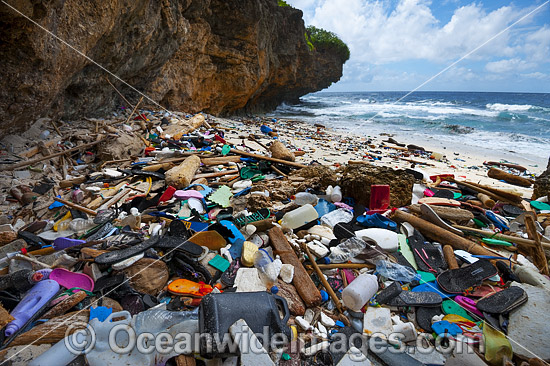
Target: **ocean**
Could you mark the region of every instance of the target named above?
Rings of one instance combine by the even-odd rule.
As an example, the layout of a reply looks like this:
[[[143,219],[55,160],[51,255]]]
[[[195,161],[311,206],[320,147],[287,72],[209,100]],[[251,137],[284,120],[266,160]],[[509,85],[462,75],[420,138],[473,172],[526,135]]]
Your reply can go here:
[[[351,92],[345,93],[319,92],[303,96],[298,105],[282,104],[271,115],[277,117],[298,119],[311,123],[319,123],[334,129],[348,131],[372,137],[381,133],[391,133],[409,143],[417,141],[436,141],[454,146],[457,144],[481,148],[495,153],[504,152],[520,155],[537,162],[545,162],[550,154],[550,94],[536,93],[455,92],[429,92],[422,91],[414,93],[399,101],[408,92]]]

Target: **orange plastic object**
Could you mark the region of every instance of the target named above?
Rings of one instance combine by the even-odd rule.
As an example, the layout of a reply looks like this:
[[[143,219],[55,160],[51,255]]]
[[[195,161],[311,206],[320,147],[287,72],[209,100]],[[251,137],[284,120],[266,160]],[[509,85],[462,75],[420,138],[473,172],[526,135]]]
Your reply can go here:
[[[174,294],[179,295],[195,297],[202,297],[208,293],[212,292],[213,288],[209,285],[204,283],[199,283],[184,279],[178,279],[171,282],[168,286],[168,291]]]
[[[227,241],[216,231],[202,231],[198,232],[189,238],[189,241],[200,246],[204,246],[212,250],[219,250],[227,245]]]

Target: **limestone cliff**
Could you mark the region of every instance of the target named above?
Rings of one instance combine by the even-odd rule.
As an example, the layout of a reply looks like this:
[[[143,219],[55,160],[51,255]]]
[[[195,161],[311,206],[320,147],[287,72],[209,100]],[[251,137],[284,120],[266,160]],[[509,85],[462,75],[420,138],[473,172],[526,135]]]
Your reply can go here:
[[[329,51],[310,51],[304,37],[305,30],[301,11],[290,7],[279,7],[276,0],[6,0],[15,8],[61,38],[92,59],[168,109],[192,112],[203,111],[214,114],[229,114],[239,111],[257,111],[273,108],[284,101],[293,101],[305,94],[325,88],[341,77],[344,60]],[[1,135],[9,128],[24,129],[36,118],[50,116],[65,119],[104,115],[124,103],[108,83],[106,77],[134,103],[138,100],[138,94],[93,63],[44,31],[4,4],[0,2],[0,101]]]

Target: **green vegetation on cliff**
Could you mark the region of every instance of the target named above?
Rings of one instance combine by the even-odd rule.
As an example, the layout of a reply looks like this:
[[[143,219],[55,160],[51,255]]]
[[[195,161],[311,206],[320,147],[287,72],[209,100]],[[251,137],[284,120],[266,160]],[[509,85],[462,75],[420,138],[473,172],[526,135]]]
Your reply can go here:
[[[306,42],[311,50],[311,45],[318,51],[331,51],[335,52],[340,58],[342,62],[346,62],[350,56],[350,52],[348,47],[335,33],[318,28],[314,26],[308,26],[306,33]]]
[[[283,7],[290,7],[290,5],[283,0],[278,0],[278,6]]]

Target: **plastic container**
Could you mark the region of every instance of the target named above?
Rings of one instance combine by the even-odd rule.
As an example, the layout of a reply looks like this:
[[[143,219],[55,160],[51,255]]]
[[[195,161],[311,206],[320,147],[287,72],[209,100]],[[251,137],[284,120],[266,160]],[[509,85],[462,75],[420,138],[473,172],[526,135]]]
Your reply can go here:
[[[12,335],[16,332],[40,309],[55,295],[56,295],[60,288],[59,284],[55,281],[51,280],[42,280],[32,287],[32,288],[21,301],[13,310],[11,314],[15,319],[6,326],[5,335],[8,337]]]
[[[362,274],[349,284],[342,292],[342,299],[346,307],[354,311],[360,311],[365,304],[375,295],[378,290],[378,281],[376,276],[369,274]]]
[[[314,207],[310,204],[306,204],[298,208],[286,213],[283,217],[281,221],[281,227],[289,229],[295,229],[304,225],[318,218],[318,214]]]
[[[302,206],[306,204],[309,204],[314,206],[318,203],[319,199],[317,195],[306,192],[300,192],[295,195],[294,201],[297,205]]]
[[[409,283],[415,280],[420,279],[420,275],[415,272],[412,268],[401,265],[396,263],[392,263],[384,260],[381,260],[376,263],[376,269],[379,274],[384,277],[396,281],[404,282]]]
[[[258,274],[260,279],[267,289],[271,289],[277,282],[278,273],[276,265],[271,257],[265,249],[259,249],[254,256],[254,267],[258,270]]]
[[[352,237],[341,243],[335,247],[331,248],[331,252],[328,257],[330,263],[343,263],[356,256],[360,253],[366,248],[367,244],[362,240],[356,237]]]
[[[390,204],[390,185],[371,185],[371,191],[369,208],[369,212],[383,212],[387,210]]]
[[[269,333],[263,344],[267,351],[270,347],[270,341],[275,334],[284,334],[287,340],[291,340],[291,331],[287,324],[290,314],[286,300],[281,297],[265,292],[226,292],[224,293],[206,295],[202,300],[199,309],[200,349],[201,356],[208,358],[226,357],[233,355],[224,343],[220,344],[216,342],[208,343],[208,335],[221,340],[228,331],[230,326],[240,319],[245,321],[253,333],[263,338],[264,330]],[[278,304],[280,305],[283,315],[281,320]]]
[[[342,199],[342,192],[340,186],[335,186],[337,187],[334,187],[330,195],[332,203],[333,202],[340,202]]]

